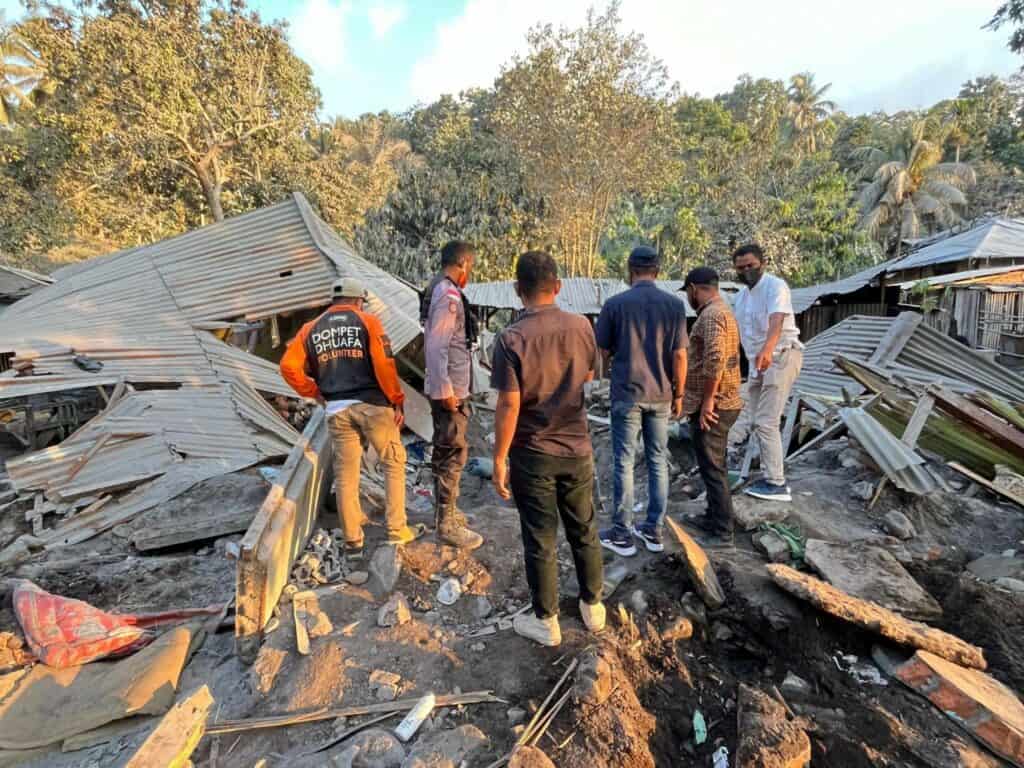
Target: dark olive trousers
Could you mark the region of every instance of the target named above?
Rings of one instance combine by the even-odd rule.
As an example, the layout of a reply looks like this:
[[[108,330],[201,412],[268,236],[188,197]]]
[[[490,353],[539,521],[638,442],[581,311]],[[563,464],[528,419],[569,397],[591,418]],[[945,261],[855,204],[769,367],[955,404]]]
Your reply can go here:
[[[699,411],[691,416],[691,432],[693,445],[699,470],[707,491],[707,519],[715,528],[724,533],[731,533],[734,529],[734,514],[727,468],[727,452],[729,431],[739,416],[740,410],[718,411],[719,420],[710,430],[705,431],[700,428]]]

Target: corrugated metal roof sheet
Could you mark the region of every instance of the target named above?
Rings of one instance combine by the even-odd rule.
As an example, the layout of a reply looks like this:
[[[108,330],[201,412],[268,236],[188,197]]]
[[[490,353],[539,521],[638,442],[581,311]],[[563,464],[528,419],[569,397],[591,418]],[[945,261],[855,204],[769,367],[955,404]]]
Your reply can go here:
[[[939,485],[935,477],[926,467],[924,459],[891,433],[868,413],[861,408],[839,408],[839,416],[853,435],[891,481],[903,490],[917,494],[926,494],[938,489]]]
[[[971,265],[1008,259],[1024,259],[1024,221],[999,217],[985,220],[967,230],[926,240],[911,253],[890,268],[891,273],[962,260],[970,260]]]
[[[929,287],[942,286],[953,284],[983,281],[983,278],[997,276],[1019,271],[1024,273],[1024,265],[1011,265],[962,271],[945,275],[931,276],[921,279],[914,279],[892,284],[901,290],[911,288],[921,282],[926,281]]]
[[[880,368],[895,374],[916,385],[940,382],[958,391],[984,389],[1015,402],[1024,402],[1024,377],[922,323],[918,323],[892,358],[877,363]],[[844,388],[852,394],[860,394],[864,389],[834,366],[835,356],[840,355],[868,363],[893,328],[896,318],[852,316],[813,338],[805,348],[802,370],[794,386],[794,392],[834,399],[840,398]],[[914,313],[904,313],[910,318]]]
[[[794,288],[790,291],[795,315],[799,314],[815,304],[820,298],[830,295],[843,295],[857,291],[867,286],[877,277],[888,269],[896,260],[892,260],[872,266],[839,280],[798,288]]]

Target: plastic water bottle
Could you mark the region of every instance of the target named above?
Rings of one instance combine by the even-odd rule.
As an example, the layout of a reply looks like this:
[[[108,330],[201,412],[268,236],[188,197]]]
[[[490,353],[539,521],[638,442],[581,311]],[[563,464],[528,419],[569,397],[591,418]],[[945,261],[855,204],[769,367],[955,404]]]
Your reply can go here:
[[[713,768],[729,768],[729,753],[727,747],[723,745],[716,750],[713,754]]]

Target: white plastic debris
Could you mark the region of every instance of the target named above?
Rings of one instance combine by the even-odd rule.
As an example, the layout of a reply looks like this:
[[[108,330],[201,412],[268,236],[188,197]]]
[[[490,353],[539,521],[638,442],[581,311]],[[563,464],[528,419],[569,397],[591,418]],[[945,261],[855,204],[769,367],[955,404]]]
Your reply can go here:
[[[433,710],[436,704],[436,696],[432,693],[423,696],[395,729],[395,735],[401,742],[408,742]]]

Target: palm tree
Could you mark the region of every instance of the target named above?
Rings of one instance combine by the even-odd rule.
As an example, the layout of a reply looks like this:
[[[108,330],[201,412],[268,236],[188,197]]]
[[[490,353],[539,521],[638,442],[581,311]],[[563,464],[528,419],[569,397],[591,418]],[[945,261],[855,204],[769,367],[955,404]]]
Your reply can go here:
[[[56,87],[56,82],[48,77],[45,64],[24,38],[10,28],[3,28],[0,32],[0,126],[9,126],[13,123],[18,110],[30,109],[52,94]]]
[[[945,132],[939,129],[940,140],[929,139],[929,131],[937,127],[934,120],[918,120],[885,147],[862,147],[854,151],[850,157],[862,163],[861,178],[866,181],[857,199],[861,209],[860,226],[872,237],[883,244],[895,234],[897,253],[901,239],[917,237],[924,223],[929,229],[947,228],[960,219],[960,212],[968,204],[963,189],[976,183],[975,171],[966,163],[941,161]]]
[[[794,133],[796,146],[808,154],[814,154],[823,135],[824,123],[837,108],[836,103],[823,97],[832,85],[816,86],[813,73],[805,72],[791,77],[787,92],[789,97],[788,114]]]

